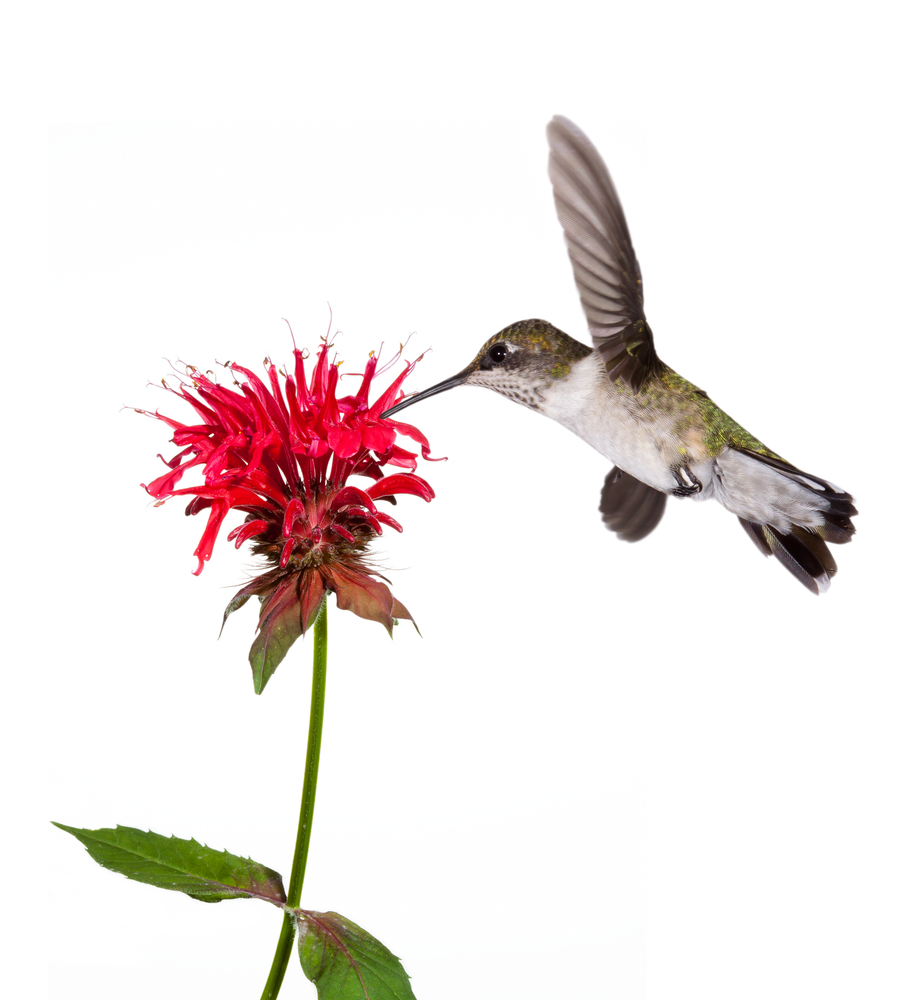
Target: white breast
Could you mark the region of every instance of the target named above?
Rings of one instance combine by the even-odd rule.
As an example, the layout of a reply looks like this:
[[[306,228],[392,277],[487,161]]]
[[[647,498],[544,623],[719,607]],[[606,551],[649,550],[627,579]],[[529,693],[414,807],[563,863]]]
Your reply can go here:
[[[678,462],[677,444],[668,433],[668,422],[656,419],[645,409],[639,408],[628,392],[621,393],[606,379],[596,355],[590,355],[573,365],[567,378],[556,381],[546,388],[540,411],[571,430],[625,472],[660,491],[670,492],[676,485],[671,467]],[[691,467],[694,473],[705,486],[711,477],[712,463],[703,463],[704,468]],[[704,499],[710,494],[704,490],[697,497]]]

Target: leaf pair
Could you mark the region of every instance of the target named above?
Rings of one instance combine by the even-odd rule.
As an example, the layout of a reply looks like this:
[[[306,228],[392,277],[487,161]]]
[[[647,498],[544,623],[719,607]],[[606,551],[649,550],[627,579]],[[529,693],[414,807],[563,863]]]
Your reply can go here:
[[[291,911],[298,934],[298,948],[303,972],[316,986],[319,1000],[415,1000],[407,976],[398,958],[366,931],[337,913],[288,909],[281,875],[268,867],[225,851],[217,851],[197,842],[121,826],[95,830],[76,829],[56,822],[56,826],[77,838],[98,864],[139,882],[183,893],[206,903],[238,898],[258,898]]]

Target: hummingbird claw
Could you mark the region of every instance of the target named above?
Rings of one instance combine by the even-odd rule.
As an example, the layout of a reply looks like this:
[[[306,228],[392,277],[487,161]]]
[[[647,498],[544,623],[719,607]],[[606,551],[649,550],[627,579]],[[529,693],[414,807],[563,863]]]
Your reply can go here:
[[[673,468],[673,474],[678,485],[672,492],[672,495],[681,498],[694,495],[702,491],[702,483],[696,478],[691,470],[685,466],[677,466]]]

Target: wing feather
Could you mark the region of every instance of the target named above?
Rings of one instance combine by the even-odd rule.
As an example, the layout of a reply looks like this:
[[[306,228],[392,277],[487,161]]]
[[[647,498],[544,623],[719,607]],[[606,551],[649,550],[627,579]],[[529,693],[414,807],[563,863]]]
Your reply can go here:
[[[630,542],[641,540],[654,530],[663,516],[667,497],[662,493],[632,477],[614,465],[606,477],[601,495],[600,510],[604,524],[621,539]]]
[[[549,170],[558,217],[563,228],[578,290],[595,346],[600,352],[611,378],[623,377],[634,393],[638,391],[648,374],[661,366],[654,347],[652,333],[644,315],[642,278],[623,211],[609,172],[590,140],[568,119],[556,115],[547,128],[550,147]]]

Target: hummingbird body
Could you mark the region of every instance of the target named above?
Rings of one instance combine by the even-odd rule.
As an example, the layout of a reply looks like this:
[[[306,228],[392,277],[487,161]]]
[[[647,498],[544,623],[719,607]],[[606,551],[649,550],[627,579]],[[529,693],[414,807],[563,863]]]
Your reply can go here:
[[[484,384],[567,427],[630,476],[663,495],[690,496],[697,500],[716,499],[735,515],[789,532],[793,524],[814,530],[822,522],[821,511],[828,508],[815,479],[801,476],[800,482],[776,468],[784,461],[724,412],[703,391],[664,364],[635,394],[609,378],[601,355],[541,320],[529,320],[504,329],[485,346],[501,343],[533,355],[528,366],[527,393],[508,376],[511,388],[490,383],[490,375],[468,377],[469,384]]]
[[[667,496],[715,499],[735,515],[763,555],[773,555],[814,594],[824,592],[837,568],[826,543],[846,543],[854,533],[852,496],[786,462],[720,409],[706,393],[659,360],[643,310],[643,284],[623,213],[606,167],[587,137],[568,120],[556,116],[547,128],[551,146],[550,173],[557,209],[594,344],[592,349],[538,318],[515,323],[490,338],[463,372],[407,399],[383,414],[389,416],[418,400],[461,384],[485,386],[562,424],[614,463],[602,489],[600,509],[604,522],[624,540],[637,541],[651,532],[663,515]]]

